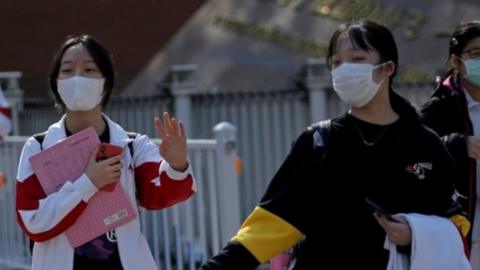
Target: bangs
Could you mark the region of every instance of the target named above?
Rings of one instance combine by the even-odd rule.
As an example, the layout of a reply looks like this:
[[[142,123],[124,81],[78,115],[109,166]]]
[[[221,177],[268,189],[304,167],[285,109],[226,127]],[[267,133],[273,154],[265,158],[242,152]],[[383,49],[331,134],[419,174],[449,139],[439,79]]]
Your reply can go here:
[[[364,51],[369,53],[374,52],[378,52],[381,62],[391,61],[398,67],[398,50],[393,36],[389,30],[385,27],[370,21],[362,21],[360,22],[354,22],[342,24],[334,33],[331,38],[329,44],[326,59],[327,67],[331,69],[332,63],[332,56],[338,52],[339,39],[341,38],[342,34],[347,34],[353,48]]]
[[[351,26],[348,30],[348,35],[353,47],[356,49],[360,49],[364,51],[369,52],[374,51],[373,47],[371,45],[369,41],[368,43],[368,32],[365,31],[357,24]]]
[[[334,54],[338,52],[338,46],[340,38],[344,34],[348,35],[348,37],[353,47],[353,48],[361,50],[368,52],[375,51],[368,41],[368,32],[362,28],[360,24],[354,23],[356,24],[347,24],[341,25],[337,31],[333,35],[330,41],[328,49],[327,58],[327,63],[330,68],[331,58]]]

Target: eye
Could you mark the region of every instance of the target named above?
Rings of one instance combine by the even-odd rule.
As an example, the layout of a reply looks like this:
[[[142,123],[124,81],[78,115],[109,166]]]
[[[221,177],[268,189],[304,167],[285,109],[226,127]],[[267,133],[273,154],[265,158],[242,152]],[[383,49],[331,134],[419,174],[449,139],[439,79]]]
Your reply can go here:
[[[331,64],[331,68],[334,69],[334,68],[339,66],[340,64],[341,66],[341,61],[337,60],[333,60]]]
[[[352,60],[352,62],[356,63],[365,61],[365,58],[363,57],[354,57]]]
[[[462,54],[466,54],[470,59],[475,59],[480,58],[480,48],[475,48],[477,47],[473,48],[462,51]]]
[[[87,67],[86,69],[85,67],[85,72],[90,73],[95,73],[99,72],[97,68],[91,67]]]
[[[473,58],[480,58],[480,48],[477,48],[470,50],[470,57]]]
[[[60,68],[60,73],[67,74],[72,72],[72,69],[70,68],[62,68],[61,70]]]

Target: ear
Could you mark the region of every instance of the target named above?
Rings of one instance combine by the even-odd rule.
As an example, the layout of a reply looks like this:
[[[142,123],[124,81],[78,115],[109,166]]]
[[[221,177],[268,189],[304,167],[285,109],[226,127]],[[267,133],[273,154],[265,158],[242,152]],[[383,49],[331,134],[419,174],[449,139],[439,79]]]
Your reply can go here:
[[[396,69],[396,65],[392,62],[390,61],[386,63],[383,68],[385,73],[388,75],[389,78],[393,73],[394,75],[394,73]]]

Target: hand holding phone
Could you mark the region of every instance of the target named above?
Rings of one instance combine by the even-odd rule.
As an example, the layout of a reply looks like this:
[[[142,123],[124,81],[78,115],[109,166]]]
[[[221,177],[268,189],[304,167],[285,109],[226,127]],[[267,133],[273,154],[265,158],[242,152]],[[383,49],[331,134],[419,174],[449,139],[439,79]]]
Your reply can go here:
[[[114,156],[122,154],[123,150],[123,148],[115,145],[106,143],[102,143],[99,147],[99,150],[97,154],[97,161],[99,161],[107,159]],[[111,183],[101,188],[101,190],[105,191],[112,192],[115,188],[116,183]]]
[[[97,161],[99,161],[107,159],[114,156],[122,154],[123,150],[123,148],[115,145],[106,143],[102,143],[99,147],[99,150],[97,154]]]
[[[365,199],[365,200],[367,204],[371,211],[385,217],[390,221],[396,221],[386,209],[382,207],[381,206],[370,199],[368,198]]]

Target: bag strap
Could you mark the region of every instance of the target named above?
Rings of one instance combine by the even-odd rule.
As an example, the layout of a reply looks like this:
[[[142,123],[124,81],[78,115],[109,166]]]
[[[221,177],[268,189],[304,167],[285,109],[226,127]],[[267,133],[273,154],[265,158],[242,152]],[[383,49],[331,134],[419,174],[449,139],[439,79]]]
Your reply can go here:
[[[327,146],[330,134],[331,124],[331,120],[327,119],[310,125],[307,129],[313,136],[313,143],[312,148],[314,155],[322,160],[325,158],[327,150]],[[308,258],[307,260],[305,251],[306,245],[306,240],[307,236],[304,236],[291,248],[289,253],[290,257],[288,264],[288,269],[306,269],[307,265],[309,265]]]
[[[40,149],[43,150],[43,142],[46,135],[47,131],[43,131],[45,132],[35,134],[32,136],[40,145]]]
[[[127,132],[127,136],[131,139],[134,139],[128,143],[128,147],[132,158],[134,157],[134,153],[133,140],[140,134],[133,132]],[[40,149],[43,150],[43,142],[47,132],[46,131],[44,132],[35,134],[32,136],[40,145]]]
[[[325,154],[327,147],[329,139],[330,132],[331,126],[331,121],[332,120],[328,119],[313,124],[308,127],[307,129],[312,132],[313,140],[313,144],[312,146],[314,151],[319,149],[319,148],[324,150],[322,154]]]
[[[127,132],[127,136],[131,139],[134,139],[128,143],[128,147],[132,158],[133,160],[134,155],[134,151],[133,142],[139,135],[138,133],[132,132]]]

